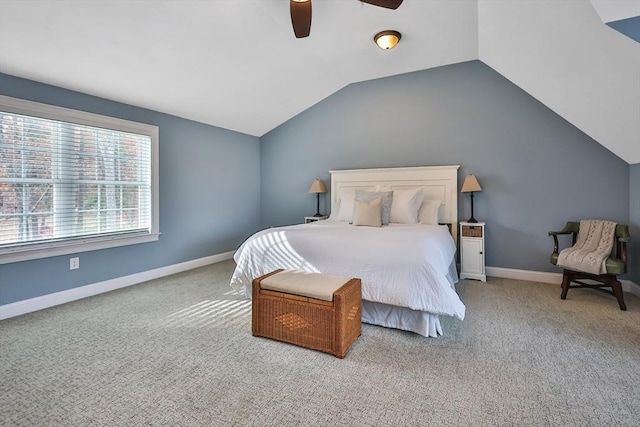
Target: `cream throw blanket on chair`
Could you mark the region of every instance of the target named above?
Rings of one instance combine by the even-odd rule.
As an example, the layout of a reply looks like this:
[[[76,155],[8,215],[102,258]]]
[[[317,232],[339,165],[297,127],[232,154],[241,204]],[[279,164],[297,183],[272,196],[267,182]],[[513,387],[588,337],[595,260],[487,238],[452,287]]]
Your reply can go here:
[[[599,220],[580,220],[580,227],[575,245],[560,252],[557,261],[557,265],[570,270],[587,272],[593,274],[606,274],[606,260],[609,256],[613,247],[616,224],[615,222]]]

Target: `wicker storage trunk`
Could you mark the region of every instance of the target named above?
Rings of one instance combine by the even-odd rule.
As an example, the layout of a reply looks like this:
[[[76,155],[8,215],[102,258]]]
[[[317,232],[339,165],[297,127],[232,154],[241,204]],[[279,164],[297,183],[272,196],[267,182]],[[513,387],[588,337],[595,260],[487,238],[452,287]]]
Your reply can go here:
[[[288,293],[269,290],[261,288],[261,281],[281,271],[277,270],[252,280],[252,332],[254,336],[265,337],[332,354],[339,358],[343,358],[353,343],[361,333],[361,280],[356,278],[350,279],[333,293],[333,302]]]

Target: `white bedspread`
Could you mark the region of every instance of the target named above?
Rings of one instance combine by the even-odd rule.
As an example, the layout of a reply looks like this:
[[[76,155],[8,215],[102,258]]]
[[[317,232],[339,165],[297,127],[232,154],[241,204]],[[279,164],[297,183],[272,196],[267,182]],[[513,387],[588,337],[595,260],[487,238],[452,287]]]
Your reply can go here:
[[[455,252],[455,244],[446,226],[393,224],[385,227],[357,227],[344,222],[319,221],[311,224],[272,228],[258,232],[245,241],[233,256],[237,265],[231,280],[231,286],[237,290],[244,290],[246,296],[251,297],[251,280],[278,268],[295,269],[354,277],[359,277],[362,281],[363,299],[438,314],[449,315],[464,319],[465,307],[447,277]]]

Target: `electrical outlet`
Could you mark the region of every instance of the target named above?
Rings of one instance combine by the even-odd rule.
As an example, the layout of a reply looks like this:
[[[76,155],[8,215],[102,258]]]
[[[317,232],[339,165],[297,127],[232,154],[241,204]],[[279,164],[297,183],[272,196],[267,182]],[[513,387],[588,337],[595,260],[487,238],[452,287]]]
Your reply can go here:
[[[75,258],[70,258],[70,270],[79,269],[79,257],[73,257]]]

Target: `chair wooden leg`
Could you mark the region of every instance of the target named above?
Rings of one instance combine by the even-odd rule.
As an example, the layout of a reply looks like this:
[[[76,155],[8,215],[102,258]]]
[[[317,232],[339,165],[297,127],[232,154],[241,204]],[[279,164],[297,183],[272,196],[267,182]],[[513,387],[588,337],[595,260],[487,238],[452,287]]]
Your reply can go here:
[[[563,280],[561,285],[562,291],[561,295],[561,299],[565,301],[571,280],[570,273],[565,270],[563,276]]]
[[[614,295],[619,303],[620,310],[626,311],[626,306],[624,302],[624,296],[621,283],[618,281],[616,276],[607,274],[603,275],[595,275],[584,273],[580,273],[565,269],[563,272],[563,279],[561,285],[562,291],[560,299],[565,300],[570,287],[591,288]],[[588,279],[596,281],[601,284],[588,284],[580,281],[579,279]],[[604,287],[610,287],[612,291],[601,289]],[[570,284],[575,281],[574,287]]]
[[[624,297],[622,287],[620,282],[614,278],[609,279],[611,280],[607,279],[607,284],[611,286],[612,288],[613,293],[617,299],[619,306],[621,310],[626,311],[626,306],[624,302]]]

